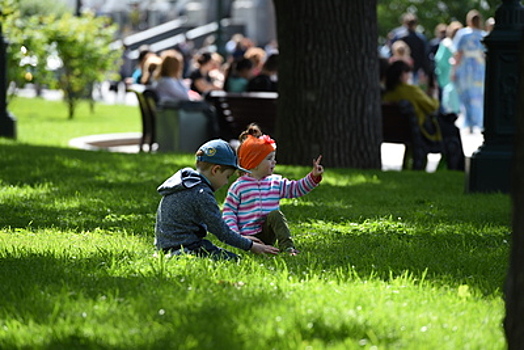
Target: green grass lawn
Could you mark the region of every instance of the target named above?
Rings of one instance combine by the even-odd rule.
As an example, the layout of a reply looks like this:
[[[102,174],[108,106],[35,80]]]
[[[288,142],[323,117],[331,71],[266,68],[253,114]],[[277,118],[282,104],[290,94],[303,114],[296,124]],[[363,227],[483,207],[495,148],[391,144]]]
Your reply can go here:
[[[188,257],[170,259],[154,256],[153,244],[155,213],[160,197],[154,189],[178,168],[193,165],[192,154],[121,154],[64,148],[70,138],[97,133],[140,131],[138,107],[97,105],[94,116],[83,110],[70,122],[60,102],[19,99],[9,107],[18,119],[18,141],[0,139],[0,349],[419,349],[506,349],[502,326],[504,307],[502,291],[507,265],[510,234],[510,197],[502,194],[464,194],[464,173],[440,170],[435,173],[366,171],[350,169],[327,169],[322,185],[304,198],[284,201],[282,206],[302,254],[295,257],[284,255],[268,258],[230,249],[244,256],[240,263],[218,262]],[[310,168],[278,165],[277,172],[293,179],[304,175]],[[224,188],[216,194],[220,204],[226,193]]]
[[[31,99],[18,97],[13,99],[9,105],[9,110],[17,119],[17,138],[19,142],[36,145],[67,146],[70,139],[88,135],[127,132],[141,132],[141,124],[139,108],[134,106],[99,104],[95,105],[94,113],[91,113],[88,102],[79,102],[73,121],[68,119],[68,110],[65,103],[57,101],[51,101],[38,98]]]

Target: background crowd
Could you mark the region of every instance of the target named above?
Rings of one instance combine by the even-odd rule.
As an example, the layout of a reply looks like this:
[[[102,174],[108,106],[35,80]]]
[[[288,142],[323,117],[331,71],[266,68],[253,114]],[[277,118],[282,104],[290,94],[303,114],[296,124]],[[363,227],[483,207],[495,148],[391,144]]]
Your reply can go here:
[[[452,142],[461,146],[459,127],[468,133],[480,135],[483,129],[483,117],[485,62],[485,50],[482,41],[495,24],[492,18],[485,21],[477,10],[472,10],[467,13],[464,23],[455,20],[448,23],[440,23],[434,27],[434,37],[430,40],[422,32],[423,26],[414,13],[404,13],[399,26],[390,30],[386,44],[379,51],[383,102],[409,101],[413,106],[422,135],[429,144]],[[139,60],[135,70],[126,80],[126,84],[141,84],[154,91],[159,102],[167,101],[202,100],[212,91],[218,90],[235,93],[268,91],[277,92],[278,80],[278,45],[274,41],[263,47],[259,47],[250,39],[240,34],[234,34],[225,45],[225,54],[220,55],[211,41],[196,50],[187,45],[157,53],[153,52],[146,46],[140,48]],[[462,146],[452,148],[458,150],[446,153],[447,160],[454,155],[463,159]],[[452,167],[462,170],[464,165],[460,163]],[[427,117],[434,115],[440,118]]]
[[[482,43],[483,38],[493,29],[495,19],[489,18],[484,22],[478,10],[472,10],[467,13],[464,25],[459,21],[453,21],[449,23],[440,23],[435,28],[434,37],[431,41],[419,31],[420,25],[414,13],[405,13],[402,18],[402,25],[389,31],[387,44],[379,50],[382,62],[381,69],[381,77],[386,99],[392,100],[392,94],[396,95],[395,99],[411,98],[416,110],[421,110],[418,105],[422,99],[426,105],[432,105],[431,110],[424,109],[424,113],[438,112],[444,114],[453,113],[463,115],[463,122],[460,126],[466,128],[472,133],[480,133],[483,128],[483,110],[485,66],[485,49]],[[388,66],[399,60],[405,63],[406,71],[402,83],[416,86],[426,93],[427,98],[415,98],[414,94],[406,95],[393,91],[403,85],[386,82]]]
[[[381,64],[381,79],[384,91],[387,90],[385,81],[387,66],[398,61],[404,61],[410,69],[406,83],[420,87],[429,97],[438,100],[437,110],[441,113],[448,114],[452,113],[463,116],[461,127],[466,128],[472,133],[480,133],[483,128],[483,109],[485,66],[485,50],[481,40],[493,29],[494,19],[490,18],[485,21],[477,10],[470,10],[467,15],[464,24],[456,20],[449,23],[439,23],[434,30],[434,37],[430,40],[421,32],[422,25],[414,13],[407,13],[402,16],[401,25],[389,31],[387,43],[379,49]],[[145,46],[140,48],[138,64],[131,76],[125,79],[127,84],[144,84],[157,92],[159,100],[198,100],[214,89],[232,92],[277,91],[278,77],[278,47],[276,42],[272,42],[263,48],[256,46],[254,42],[241,34],[234,34],[225,46],[226,52],[224,56],[218,54],[211,44],[205,45],[198,50],[190,51],[182,47],[157,54]]]
[[[258,47],[249,39],[240,34],[234,34],[226,45],[226,53],[225,58],[207,45],[190,55],[178,48],[164,51],[158,54],[150,50],[148,46],[141,46],[137,66],[130,77],[126,78],[126,84],[141,84],[156,92],[159,101],[168,100],[174,101],[189,100],[200,100],[211,91],[216,90],[239,93],[244,92],[276,92],[278,81],[278,50],[275,42],[265,48]]]

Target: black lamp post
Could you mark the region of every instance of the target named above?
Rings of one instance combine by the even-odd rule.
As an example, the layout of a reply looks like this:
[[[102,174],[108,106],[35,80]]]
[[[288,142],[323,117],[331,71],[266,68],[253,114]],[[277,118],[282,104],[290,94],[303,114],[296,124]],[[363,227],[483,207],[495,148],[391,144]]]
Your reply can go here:
[[[519,51],[520,43],[523,37],[524,21],[524,9],[519,0],[502,0],[502,4],[497,9],[495,16],[495,26],[493,30],[484,40],[487,50],[484,107],[484,142],[466,163],[466,192],[510,192],[510,171],[513,152],[513,141],[515,136],[519,78]]]
[[[0,25],[0,137],[4,137],[16,139],[16,120],[7,110],[7,43],[3,36],[1,22]]]
[[[81,16],[82,0],[76,0],[75,11],[75,16],[79,17]]]

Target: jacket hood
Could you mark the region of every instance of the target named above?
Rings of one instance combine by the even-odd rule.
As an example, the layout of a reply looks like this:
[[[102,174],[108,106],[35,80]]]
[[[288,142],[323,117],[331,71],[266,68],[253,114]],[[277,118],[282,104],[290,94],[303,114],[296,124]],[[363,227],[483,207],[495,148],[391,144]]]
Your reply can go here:
[[[198,172],[193,169],[189,168],[185,168],[180,170],[173,175],[157,188],[157,191],[163,196],[180,191],[186,190],[198,185],[206,182]]]

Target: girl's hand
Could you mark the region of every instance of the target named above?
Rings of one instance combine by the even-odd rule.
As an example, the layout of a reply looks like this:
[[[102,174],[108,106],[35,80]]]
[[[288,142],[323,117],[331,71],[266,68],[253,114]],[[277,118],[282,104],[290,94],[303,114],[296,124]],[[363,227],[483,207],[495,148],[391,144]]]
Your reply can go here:
[[[312,174],[314,177],[318,177],[322,175],[324,172],[324,168],[320,163],[322,159],[322,155],[319,155],[318,158],[313,160],[313,167]]]

